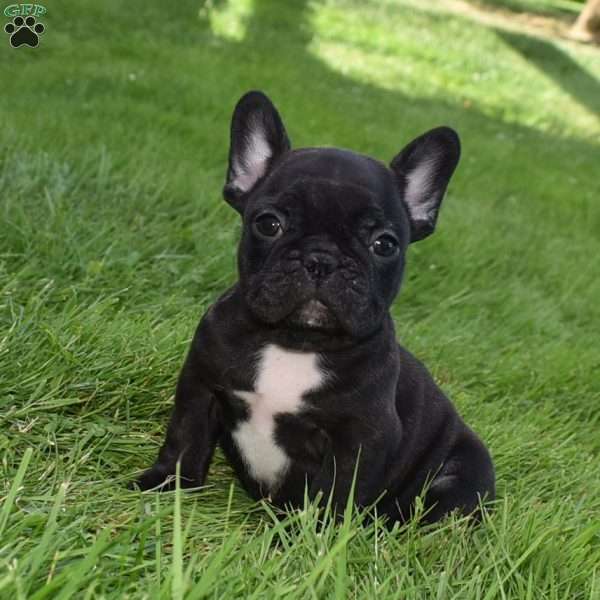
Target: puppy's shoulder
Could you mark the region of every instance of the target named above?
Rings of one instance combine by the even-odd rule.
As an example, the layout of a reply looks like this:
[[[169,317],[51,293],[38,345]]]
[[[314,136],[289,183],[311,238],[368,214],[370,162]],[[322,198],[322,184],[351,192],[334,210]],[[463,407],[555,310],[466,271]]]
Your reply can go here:
[[[208,336],[218,335],[220,337],[227,334],[228,330],[236,326],[240,320],[242,312],[242,301],[240,297],[239,285],[235,284],[217,298],[215,302],[211,304],[201,318],[194,334],[194,338],[199,340]]]
[[[208,309],[202,317],[196,329],[192,342],[190,352],[190,360],[199,367],[218,373],[228,365],[235,364],[239,362],[243,356],[252,356],[256,349],[256,326],[249,318],[242,299],[238,284],[236,284],[219,297]]]
[[[423,362],[417,358],[404,347],[398,344],[398,353],[400,366],[397,389],[398,396],[410,396],[423,402],[430,401],[446,404],[448,400]]]

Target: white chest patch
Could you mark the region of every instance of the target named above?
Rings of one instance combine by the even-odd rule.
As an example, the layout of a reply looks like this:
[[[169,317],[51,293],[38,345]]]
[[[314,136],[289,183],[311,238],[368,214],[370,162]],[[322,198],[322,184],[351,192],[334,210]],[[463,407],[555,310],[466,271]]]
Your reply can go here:
[[[281,447],[275,443],[274,433],[275,425],[274,416],[283,413],[295,413],[301,408],[303,395],[307,392],[318,388],[324,380],[324,374],[318,365],[318,356],[314,353],[289,351],[272,344],[264,347],[258,365],[256,378],[253,392],[243,391],[234,391],[235,395],[247,402],[250,418],[242,422],[231,434],[252,476],[267,486],[271,490],[276,489],[278,482],[289,466],[289,459]]]

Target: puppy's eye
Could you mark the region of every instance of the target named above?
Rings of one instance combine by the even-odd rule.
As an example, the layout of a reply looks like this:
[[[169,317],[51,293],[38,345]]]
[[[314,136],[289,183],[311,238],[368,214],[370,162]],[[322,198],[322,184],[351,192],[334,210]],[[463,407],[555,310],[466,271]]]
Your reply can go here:
[[[394,255],[398,252],[399,246],[397,241],[390,233],[381,235],[373,241],[370,247],[373,253],[382,257],[390,257]]]
[[[280,220],[273,214],[268,213],[259,216],[254,223],[254,227],[257,233],[264,237],[276,237],[282,232],[282,226]]]

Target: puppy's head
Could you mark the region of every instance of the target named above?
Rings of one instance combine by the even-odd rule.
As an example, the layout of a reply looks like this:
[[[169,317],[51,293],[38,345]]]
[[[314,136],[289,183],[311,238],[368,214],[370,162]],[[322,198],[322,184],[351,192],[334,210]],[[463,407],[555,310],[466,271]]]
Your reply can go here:
[[[308,148],[293,150],[278,112],[268,98],[260,92],[249,92],[240,99],[232,116],[230,153],[224,197],[243,217],[243,232],[238,255],[240,283],[246,304],[255,318],[269,325],[362,338],[376,331],[400,287],[407,245],[433,233],[442,198],[460,155],[459,138],[453,130],[445,127],[434,129],[412,141],[392,161],[389,168],[374,159],[346,150],[330,148]]]

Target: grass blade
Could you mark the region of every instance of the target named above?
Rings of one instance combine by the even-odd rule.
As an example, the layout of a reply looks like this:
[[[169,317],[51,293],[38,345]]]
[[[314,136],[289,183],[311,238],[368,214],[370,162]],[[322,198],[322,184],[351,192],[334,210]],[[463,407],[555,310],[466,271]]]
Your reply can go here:
[[[0,514],[0,538],[2,536],[12,510],[15,499],[22,483],[34,449],[30,447],[26,449],[17,472],[8,493]]]

